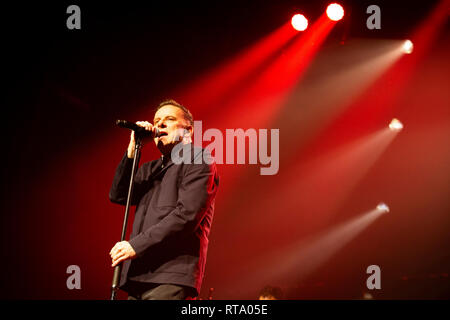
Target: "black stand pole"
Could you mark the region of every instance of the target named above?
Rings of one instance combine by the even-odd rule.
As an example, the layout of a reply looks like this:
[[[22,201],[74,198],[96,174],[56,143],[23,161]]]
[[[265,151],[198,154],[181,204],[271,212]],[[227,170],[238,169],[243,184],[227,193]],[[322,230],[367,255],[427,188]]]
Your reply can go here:
[[[133,190],[134,184],[134,178],[137,167],[139,163],[141,147],[141,138],[135,135],[135,151],[133,161],[132,170],[129,187],[126,205],[124,218],[121,237],[121,241],[125,240],[127,226]],[[111,300],[115,300],[116,292],[117,292],[120,281],[121,272],[122,268],[122,262],[115,267],[114,272],[111,289]]]

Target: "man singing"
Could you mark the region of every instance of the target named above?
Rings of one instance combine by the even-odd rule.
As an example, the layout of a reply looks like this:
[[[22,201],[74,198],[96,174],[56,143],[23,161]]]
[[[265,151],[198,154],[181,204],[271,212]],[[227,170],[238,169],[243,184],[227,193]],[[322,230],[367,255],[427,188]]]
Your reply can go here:
[[[110,252],[113,267],[120,263],[124,263],[121,276],[120,288],[128,292],[128,300],[180,300],[192,298],[199,294],[205,269],[209,235],[213,216],[215,198],[219,180],[215,164],[205,159],[205,150],[193,146],[191,140],[193,129],[193,117],[189,110],[172,99],[160,104],[156,111],[153,124],[143,121],[135,123],[149,132],[162,156],[158,159],[143,164],[136,172],[132,200],[132,204],[137,206],[130,240],[116,243]],[[131,175],[135,146],[135,136],[133,130],[128,148],[117,168],[109,196],[112,202],[125,205]],[[171,152],[177,144],[190,148],[191,161],[172,162]],[[151,137],[142,140],[142,144],[146,143]],[[156,128],[159,132],[156,138]]]

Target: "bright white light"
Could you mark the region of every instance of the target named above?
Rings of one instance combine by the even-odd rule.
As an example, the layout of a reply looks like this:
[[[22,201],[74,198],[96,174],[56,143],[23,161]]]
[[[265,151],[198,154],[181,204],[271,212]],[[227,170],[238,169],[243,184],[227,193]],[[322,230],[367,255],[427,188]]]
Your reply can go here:
[[[390,211],[389,207],[384,203],[379,203],[376,208],[378,208],[376,209],[382,212],[385,212],[386,213]]]
[[[403,48],[404,53],[408,54],[412,53],[413,49],[413,45],[412,41],[408,40],[407,39],[404,43],[402,48]]]
[[[336,3],[332,3],[327,7],[326,12],[330,20],[337,21],[342,19],[344,15],[344,10],[342,6]]]
[[[303,14],[296,14],[292,17],[291,22],[291,23],[294,29],[298,31],[305,31],[308,25],[308,21]]]
[[[403,124],[397,119],[395,118],[390,122],[389,127],[392,131],[399,131],[403,129]]]

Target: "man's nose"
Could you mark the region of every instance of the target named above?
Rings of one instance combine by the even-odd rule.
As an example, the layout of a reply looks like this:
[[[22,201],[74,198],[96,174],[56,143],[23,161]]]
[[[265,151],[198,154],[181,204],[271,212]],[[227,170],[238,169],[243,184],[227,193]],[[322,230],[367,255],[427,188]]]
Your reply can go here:
[[[159,128],[165,128],[166,126],[165,122],[161,120],[162,121],[157,122],[156,127]]]

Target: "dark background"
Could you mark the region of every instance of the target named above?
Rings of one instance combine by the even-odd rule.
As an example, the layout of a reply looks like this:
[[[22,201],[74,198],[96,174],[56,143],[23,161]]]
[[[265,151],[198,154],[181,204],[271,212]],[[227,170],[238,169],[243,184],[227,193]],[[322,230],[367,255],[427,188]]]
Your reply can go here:
[[[108,202],[107,195],[115,168],[126,147],[128,134],[115,127],[114,121],[121,118],[136,121],[136,114],[145,114],[160,101],[171,96],[172,92],[261,38],[288,20],[299,9],[315,20],[329,3],[324,1],[214,1],[93,2],[89,1],[22,2],[3,6],[1,20],[3,96],[2,138],[3,142],[1,218],[2,267],[1,294],[2,299],[104,299],[108,297],[112,273],[107,252],[119,238],[122,219],[121,209]],[[440,171],[433,183],[427,184],[419,178],[401,183],[424,183],[425,192],[439,194],[438,200],[430,196],[413,211],[405,212],[396,220],[387,222],[358,240],[359,245],[366,242],[367,248],[355,245],[346,248],[340,256],[308,279],[303,286],[308,288],[306,298],[357,298],[366,279],[365,266],[372,264],[386,264],[386,288],[381,298],[448,298],[449,244],[449,201],[448,130],[444,130],[440,147],[442,158],[427,162],[419,171],[429,166],[438,166]],[[345,19],[334,28],[326,41],[333,43],[349,38],[406,39],[435,5],[438,1],[341,1],[346,11]],[[221,268],[232,268],[241,262],[235,258],[227,264],[218,263],[221,252],[213,250],[231,239],[230,233],[216,224],[228,225],[226,218],[218,218],[213,227],[209,261],[202,296],[206,296],[209,287],[215,287],[216,298],[253,298],[221,292],[215,279],[220,279]],[[375,190],[384,189],[377,176],[381,171],[391,175],[389,164],[414,159],[410,139],[402,152],[390,154],[367,180]],[[448,129],[448,95],[440,95],[440,109],[433,110],[433,105],[418,109],[411,116],[406,105],[403,115],[426,121],[429,113]],[[382,30],[367,30],[365,9],[373,3],[382,8]],[[82,269],[82,291],[66,289],[66,268],[74,263]],[[67,30],[66,7],[77,3],[81,9],[81,30]],[[444,62],[446,54],[437,52],[448,40],[448,21],[432,51]],[[221,207],[233,208],[233,201],[218,196],[216,215],[226,216]],[[419,172],[414,166],[400,174],[400,178],[412,177]],[[302,296],[294,279],[291,288],[293,298]],[[416,280],[402,282],[400,277],[416,274]],[[321,291],[313,285],[323,281],[329,286]],[[395,229],[402,229],[403,238],[398,242]],[[429,212],[428,216],[414,217],[416,212]],[[251,224],[243,226],[251,239]],[[212,118],[216,111],[213,106],[208,111]],[[403,231],[412,222],[412,231]],[[364,187],[356,197],[368,192]],[[244,261],[250,252],[242,252]],[[431,63],[434,58],[428,56],[426,61]],[[369,251],[376,257],[371,262]]]

